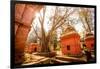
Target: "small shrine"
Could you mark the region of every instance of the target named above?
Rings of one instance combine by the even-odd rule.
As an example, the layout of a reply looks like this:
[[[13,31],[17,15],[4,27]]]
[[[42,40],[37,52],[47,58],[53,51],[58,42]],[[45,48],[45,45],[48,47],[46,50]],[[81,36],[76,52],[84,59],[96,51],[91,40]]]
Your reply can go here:
[[[88,33],[90,32],[86,33],[85,39],[85,43],[88,50],[90,51],[94,50],[94,37],[93,33]]]
[[[31,43],[27,46],[26,47],[25,51],[28,53],[40,52],[39,51],[40,49],[39,44],[35,43]]]
[[[63,34],[62,34],[60,38],[61,46],[62,53],[63,55],[74,56],[80,56],[81,54],[81,48],[80,39],[80,35],[75,31],[77,30],[73,29],[75,28],[69,25],[68,26],[65,30]]]

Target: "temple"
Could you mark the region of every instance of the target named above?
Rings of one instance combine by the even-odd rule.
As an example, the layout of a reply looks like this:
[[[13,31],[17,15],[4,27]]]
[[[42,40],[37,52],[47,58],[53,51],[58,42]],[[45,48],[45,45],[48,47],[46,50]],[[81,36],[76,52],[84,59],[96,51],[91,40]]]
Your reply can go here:
[[[60,39],[61,44],[61,48],[63,55],[73,56],[77,56],[81,55],[81,48],[80,39],[80,35],[78,34],[74,28],[69,25],[61,36],[61,41]]]

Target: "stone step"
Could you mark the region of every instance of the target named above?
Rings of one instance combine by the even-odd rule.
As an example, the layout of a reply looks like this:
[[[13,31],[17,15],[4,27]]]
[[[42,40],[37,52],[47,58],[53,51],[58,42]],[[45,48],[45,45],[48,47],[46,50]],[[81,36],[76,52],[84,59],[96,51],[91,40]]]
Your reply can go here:
[[[63,61],[76,62],[86,62],[84,60],[79,58],[71,57],[60,56],[56,56],[56,59],[63,60]]]

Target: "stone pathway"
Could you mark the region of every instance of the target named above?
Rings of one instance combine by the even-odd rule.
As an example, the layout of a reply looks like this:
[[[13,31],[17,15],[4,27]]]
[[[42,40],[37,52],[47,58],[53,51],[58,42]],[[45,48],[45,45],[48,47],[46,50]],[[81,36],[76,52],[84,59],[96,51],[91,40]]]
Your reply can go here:
[[[52,60],[53,64],[58,63],[65,63],[78,62],[86,62],[86,58],[84,57],[78,58],[66,56],[58,55],[56,57],[52,58],[44,57],[45,56],[34,55],[37,53],[30,54],[26,53],[26,57],[27,55],[26,60],[22,65],[28,65],[41,64],[46,64],[47,62],[47,64],[51,62]]]
[[[84,57],[78,58],[66,56],[59,55],[55,57],[58,59],[67,61],[74,62],[80,62],[81,61],[86,62],[86,58]]]

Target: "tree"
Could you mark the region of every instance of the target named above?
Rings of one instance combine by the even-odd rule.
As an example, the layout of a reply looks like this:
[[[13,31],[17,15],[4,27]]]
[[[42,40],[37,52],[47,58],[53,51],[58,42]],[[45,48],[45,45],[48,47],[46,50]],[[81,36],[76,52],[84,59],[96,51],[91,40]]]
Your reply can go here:
[[[50,52],[50,48],[49,50],[50,44],[51,39],[52,41],[52,36],[56,35],[54,34],[56,30],[62,26],[64,24],[68,22],[68,17],[74,13],[76,11],[74,10],[70,11],[70,8],[64,8],[66,7],[61,8],[63,7],[57,7],[56,5],[54,12],[53,11],[54,14],[49,17],[48,23],[51,27],[48,31],[47,33],[44,28],[44,24],[46,16],[46,9],[47,9],[45,5],[44,8],[41,10],[43,10],[42,15],[40,12],[40,15],[38,19],[41,27],[40,26],[41,32],[40,30],[41,34],[42,35],[39,35],[34,27],[34,25],[32,25],[36,35],[38,38],[39,40],[40,38],[41,52],[48,53],[46,52]]]
[[[83,24],[83,26],[87,32],[91,32],[93,29],[94,31],[93,26],[93,19],[94,21],[93,13],[94,13],[93,9],[89,8],[80,8],[79,11],[79,16]]]

